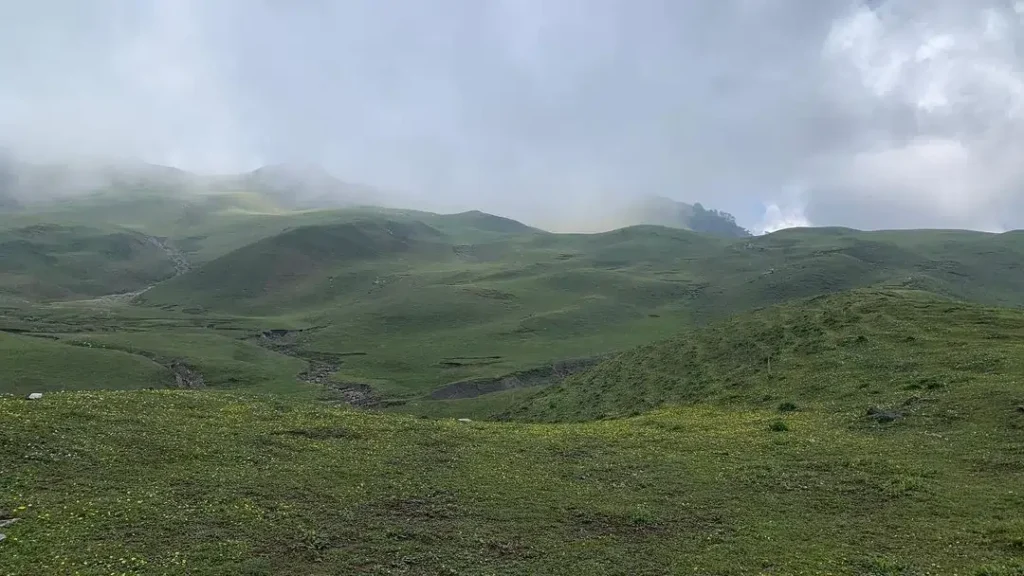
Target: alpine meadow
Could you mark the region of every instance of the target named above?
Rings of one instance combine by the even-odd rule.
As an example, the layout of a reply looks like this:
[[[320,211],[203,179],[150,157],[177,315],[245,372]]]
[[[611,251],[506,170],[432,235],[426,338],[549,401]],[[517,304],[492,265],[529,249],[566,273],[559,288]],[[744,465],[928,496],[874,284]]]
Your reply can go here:
[[[659,0],[308,0],[301,2],[165,0],[0,2],[0,576],[1024,576],[1024,119],[1024,0],[663,1]]]
[[[3,218],[2,237],[2,413],[3,574],[660,574],[665,573],[1022,574],[1023,566],[1024,395],[1020,341],[1024,338],[1024,235],[934,230],[866,232],[838,228],[792,229],[762,236],[722,235],[644,223],[596,234],[555,234],[483,212],[444,214],[367,207],[295,208],[269,191],[170,190],[150,182],[143,188],[20,207]]]

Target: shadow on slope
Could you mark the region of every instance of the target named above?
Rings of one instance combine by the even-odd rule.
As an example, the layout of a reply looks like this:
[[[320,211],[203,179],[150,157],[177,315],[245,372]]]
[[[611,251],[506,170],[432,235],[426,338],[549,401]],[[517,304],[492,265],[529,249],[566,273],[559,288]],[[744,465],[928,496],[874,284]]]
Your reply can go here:
[[[103,230],[89,227],[40,224],[0,232],[0,293],[41,301],[96,297],[139,290],[175,274],[175,263],[157,239],[129,230]]]
[[[433,256],[450,252],[439,231],[421,222],[367,218],[338,224],[299,227],[248,245],[207,263],[192,271],[160,285],[140,297],[139,301],[146,304],[187,305],[233,310],[272,305],[276,300],[287,301],[291,292],[301,284],[315,280],[333,281],[332,272],[339,271],[339,267],[361,262],[404,256]]]

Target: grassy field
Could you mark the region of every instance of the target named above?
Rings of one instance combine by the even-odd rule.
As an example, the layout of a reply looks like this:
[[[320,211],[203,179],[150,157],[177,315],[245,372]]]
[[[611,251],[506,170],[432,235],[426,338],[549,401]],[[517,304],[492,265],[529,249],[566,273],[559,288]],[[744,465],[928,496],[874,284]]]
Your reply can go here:
[[[1024,335],[1024,312],[968,304],[916,291],[859,290],[739,315],[621,355],[540,394],[529,389],[407,408],[427,415],[484,417],[503,410],[505,418],[566,421],[575,423],[468,422],[329,407],[302,395],[253,395],[211,390],[48,393],[39,401],[0,397],[0,508],[18,521],[7,528],[0,574],[537,574],[699,574],[1024,575],[1024,525],[1019,518],[1024,486],[1024,390],[1018,340]],[[246,344],[227,335],[249,329],[227,318],[216,325],[223,342],[188,325],[189,315],[144,316],[130,307],[113,324],[134,326],[135,332],[69,333],[54,342],[16,335],[0,339],[137,359],[108,345],[166,358],[205,349],[210,373],[256,375],[234,364]],[[80,308],[55,309],[49,320],[54,331],[75,322]],[[67,345],[70,340],[94,342],[94,349]],[[70,366],[97,366],[92,358],[75,360]]]
[[[0,533],[0,576],[58,574],[258,575],[263,574],[800,574],[1024,576],[1024,449],[1024,354],[1024,235],[951,231],[861,232],[844,229],[789,230],[756,238],[720,238],[655,226],[637,226],[600,234],[552,234],[479,211],[448,215],[374,208],[297,211],[246,191],[177,197],[150,190],[128,195],[104,194],[0,218]],[[441,389],[500,391],[442,400]],[[338,407],[355,397],[379,410]]]
[[[548,234],[513,228],[501,239],[459,245],[449,233],[424,221],[365,216],[338,224],[300,227],[224,255],[141,295],[141,304],[169,309],[260,317],[307,329],[296,338],[295,349],[309,353],[345,355],[345,371],[354,377],[387,381],[389,393],[409,398],[463,378],[491,377],[569,357],[591,356],[630,348],[669,337],[686,328],[748,310],[794,299],[872,286],[913,289],[995,305],[1024,305],[1024,275],[1016,262],[1024,260],[1024,247],[1015,234],[932,231],[866,233],[840,229],[788,231],[753,239],[727,240],[659,227],[636,227],[595,235]]]
[[[202,318],[231,318],[248,329],[227,335],[214,329],[210,338],[248,339],[264,330],[297,329],[286,352],[301,359],[332,357],[338,380],[372,383],[382,395],[409,401],[418,412],[452,413],[457,406],[419,400],[430,391],[465,379],[492,378],[561,360],[626,350],[672,336],[685,329],[756,308],[800,298],[871,286],[914,289],[985,304],[1016,307],[1024,303],[1024,235],[951,231],[861,232],[845,229],[790,230],[755,238],[720,238],[655,226],[638,226],[600,234],[549,234],[507,219],[478,212],[446,215],[376,208],[294,211],[252,194],[238,193],[171,198],[152,191],[123,198],[107,194],[86,198],[74,209],[62,207],[0,219],[0,233],[13,237],[32,229],[45,228],[49,251],[75,254],[65,260],[34,261],[24,274],[0,274],[0,294],[31,308],[37,321],[45,323],[55,308],[37,306],[52,297],[90,299],[78,303],[79,327],[104,323],[107,331],[119,329],[115,320],[136,313],[192,318],[194,331],[208,330]],[[148,242],[146,252],[122,265],[114,262],[103,243],[83,241],[102,229],[121,239],[157,235],[192,267],[181,275],[166,252]],[[261,377],[251,371],[235,379],[211,374],[210,382],[244,386],[255,377],[262,387],[284,390],[293,366],[285,365]],[[177,348],[182,359],[202,365],[205,350]],[[109,293],[146,289],[131,306],[126,298],[110,302]],[[15,243],[23,250],[7,267],[40,251]],[[64,263],[85,262],[80,271]]]
[[[161,247],[142,234],[122,229],[106,229],[48,224],[40,224],[0,231],[0,294],[19,300],[34,301],[53,301],[92,297],[138,290],[173,276],[175,272],[174,264]]]
[[[568,425],[468,423],[368,413],[211,392],[56,393],[38,401],[0,399],[1,505],[20,521],[6,529],[1,574],[416,574],[923,574],[1018,575],[1024,573],[1024,524],[1020,519],[1023,457],[1019,440],[1024,416],[1007,411],[997,420],[966,415],[954,423],[912,419],[888,425],[866,420],[861,412],[802,410],[784,416],[787,431],[778,431],[776,410],[703,405],[675,408],[624,420]]]
[[[582,421],[639,414],[667,403],[709,402],[766,409],[785,405],[794,410],[865,411],[871,408],[950,424],[977,412],[993,419],[1024,403],[1024,360],[1019,343],[1024,336],[1024,312],[963,303],[916,291],[860,290],[776,306],[684,332],[674,338],[632,350],[532,396],[505,413],[504,417],[553,421]]]
[[[174,383],[173,375],[164,367],[146,358],[114,350],[91,349],[86,347],[72,346],[46,339],[19,336],[0,333],[0,370],[2,374],[2,392],[20,394],[61,390],[132,389],[151,387],[165,387]]]
[[[260,333],[259,320],[211,316],[200,317],[168,311],[136,308],[120,303],[98,303],[92,301],[0,308],[0,391],[20,394],[47,390],[157,388],[175,386],[173,366],[181,363],[202,375],[204,388],[228,388],[315,397],[318,392],[297,380],[297,375],[307,368],[307,362],[261,346],[252,336]]]

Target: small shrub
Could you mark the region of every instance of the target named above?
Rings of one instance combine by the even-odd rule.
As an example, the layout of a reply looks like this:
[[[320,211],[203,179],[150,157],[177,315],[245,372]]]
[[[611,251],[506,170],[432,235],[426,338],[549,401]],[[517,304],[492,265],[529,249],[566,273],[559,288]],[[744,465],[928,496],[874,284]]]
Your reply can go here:
[[[975,576],[1024,576],[1024,564],[1017,564],[1019,565],[1005,566],[987,565],[980,568],[974,572]]]
[[[915,493],[919,492],[925,488],[923,481],[917,477],[905,475],[901,475],[892,478],[883,486],[882,491],[887,497],[894,498],[898,498],[911,495]]]
[[[877,556],[875,557],[866,559],[861,562],[861,570],[859,573],[868,576],[909,576],[917,573],[910,565],[902,561],[886,556]]]
[[[798,409],[797,405],[792,402],[786,401],[779,404],[778,409],[779,412],[787,413],[797,411]]]
[[[629,515],[629,522],[635,526],[652,526],[657,524],[657,519],[654,513],[645,505],[641,505],[634,508]]]
[[[789,427],[783,420],[777,420],[770,423],[768,427],[770,431],[777,432],[784,432],[789,431]]]

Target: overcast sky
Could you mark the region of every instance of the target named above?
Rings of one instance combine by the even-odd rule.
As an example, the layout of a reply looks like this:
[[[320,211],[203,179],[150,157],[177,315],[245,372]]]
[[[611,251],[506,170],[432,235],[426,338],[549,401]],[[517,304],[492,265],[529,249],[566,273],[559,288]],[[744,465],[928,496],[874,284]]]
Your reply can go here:
[[[423,207],[439,209],[481,208],[554,228],[577,227],[608,215],[616,201],[653,193],[726,210],[752,230],[799,224],[854,226],[859,228],[956,227],[990,230],[1024,227],[1024,2],[1005,0],[379,0],[0,0],[0,142],[22,151],[53,156],[80,153],[131,156],[199,171],[231,172],[284,161],[319,164],[346,180],[406,191]]]

